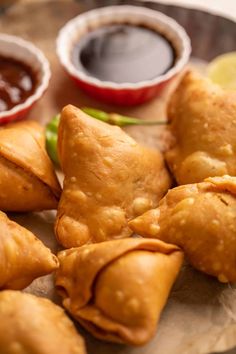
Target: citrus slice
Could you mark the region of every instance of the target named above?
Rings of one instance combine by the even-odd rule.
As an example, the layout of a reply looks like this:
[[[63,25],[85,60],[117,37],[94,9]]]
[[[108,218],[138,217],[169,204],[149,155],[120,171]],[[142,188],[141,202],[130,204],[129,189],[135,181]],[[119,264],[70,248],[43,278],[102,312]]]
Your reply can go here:
[[[207,70],[208,77],[215,83],[219,85],[225,89],[232,90],[236,90],[236,52],[231,52],[219,56],[209,63]]]

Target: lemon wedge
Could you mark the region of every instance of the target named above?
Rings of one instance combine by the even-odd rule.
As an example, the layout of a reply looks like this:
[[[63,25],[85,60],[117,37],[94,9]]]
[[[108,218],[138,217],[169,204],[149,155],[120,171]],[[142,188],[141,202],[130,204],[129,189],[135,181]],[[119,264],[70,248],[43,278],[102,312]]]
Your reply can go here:
[[[219,56],[214,59],[214,60],[210,62],[207,68],[207,74],[210,79],[215,83],[228,90],[236,90],[236,52],[231,52]]]

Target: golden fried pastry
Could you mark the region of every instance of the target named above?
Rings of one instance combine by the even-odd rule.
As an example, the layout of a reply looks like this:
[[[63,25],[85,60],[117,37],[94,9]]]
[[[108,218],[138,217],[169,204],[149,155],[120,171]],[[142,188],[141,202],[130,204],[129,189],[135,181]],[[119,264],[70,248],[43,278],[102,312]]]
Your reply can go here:
[[[110,125],[92,118],[73,106],[66,106],[62,112],[58,140],[58,150],[62,168],[65,174],[63,193],[60,201],[55,229],[58,240],[64,247],[68,248],[94,242],[99,242],[111,239],[128,237],[132,234],[126,222],[131,219],[156,205],[170,186],[170,179],[160,152],[138,145],[134,140],[118,127]]]
[[[62,308],[56,305],[48,299],[37,297],[31,294],[23,293],[18,291],[7,290],[0,292],[0,353],[5,354],[85,354],[86,351],[83,339],[77,332],[71,320],[65,314]]]
[[[45,141],[44,130],[37,122],[31,121],[25,121],[18,123],[10,124],[0,129],[0,210],[7,211],[32,211],[50,209],[56,209],[60,195],[60,187],[51,162],[45,150]]]
[[[97,244],[93,244],[60,252],[59,255],[60,267],[56,275],[56,286],[63,299],[63,304],[73,317],[83,326],[96,337],[103,340],[134,345],[141,345],[147,342],[154,335],[161,312],[167,300],[168,295],[182,263],[183,254],[178,247],[155,240],[147,240],[139,238],[127,238],[127,239],[107,241]]]
[[[221,176],[226,174],[236,176],[236,92],[227,92],[207,79],[192,71],[186,73],[177,89],[170,100],[168,108],[168,116],[171,122],[170,128],[175,139],[175,142],[171,149],[166,153],[166,158],[169,166],[179,184],[183,184],[199,182],[203,181],[207,177]]]
[[[41,241],[35,237],[35,235],[23,227],[12,221],[2,212],[0,212],[0,289],[22,289],[27,286],[36,278],[50,273],[58,267],[58,260],[47,247],[45,247]]]
[[[178,245],[183,249],[190,263],[196,268],[210,275],[216,276],[222,282],[236,282],[236,181],[236,177],[224,176],[222,177],[209,178],[198,184],[190,184],[171,189],[161,201],[158,208],[149,211],[129,223],[130,227],[136,232],[142,236],[155,238]]]

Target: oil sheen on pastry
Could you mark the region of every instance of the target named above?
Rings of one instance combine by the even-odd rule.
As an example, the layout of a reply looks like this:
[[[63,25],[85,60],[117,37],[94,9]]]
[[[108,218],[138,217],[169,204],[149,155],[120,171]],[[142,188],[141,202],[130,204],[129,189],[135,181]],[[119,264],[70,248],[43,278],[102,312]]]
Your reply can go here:
[[[211,177],[200,183],[180,186],[170,190],[167,194],[160,202],[158,208],[149,211],[129,223],[131,228],[140,235],[147,237],[155,238],[178,245],[183,249],[189,261],[195,268],[208,274],[215,276],[222,282],[236,282],[236,177],[224,176],[222,177]]]
[[[115,127],[90,117],[74,106],[66,106],[62,111],[59,129],[58,150],[61,164],[65,177],[63,191],[59,205],[55,230],[59,242],[66,248],[74,247],[93,242],[99,242],[111,239],[128,237],[132,234],[128,224],[128,220],[155,206],[170,186],[170,178],[164,164],[163,158],[160,152],[141,146],[123,131],[119,127]]]
[[[171,288],[176,278],[182,263],[183,254],[178,247],[155,240],[147,240],[139,238],[129,238],[125,239],[108,241],[96,244],[87,245],[77,248],[66,250],[59,253],[60,267],[56,274],[56,286],[63,299],[63,305],[77,321],[97,338],[107,341],[137,345],[142,345],[149,341],[155,333],[157,324],[162,310],[167,300]]]
[[[56,209],[60,195],[61,190],[51,162],[46,152],[45,145],[45,137],[43,127],[34,121],[24,121],[18,123],[10,124],[0,129],[0,210],[5,211],[13,211],[17,212],[30,211],[36,211],[50,209]]]
[[[0,289],[22,289],[29,285],[35,278],[51,273],[58,267],[58,261],[55,255],[53,255],[49,249],[32,233],[23,227],[9,219],[6,214],[0,211]]]
[[[83,340],[76,330],[71,320],[67,317],[62,308],[56,305],[48,299],[37,297],[31,294],[23,293],[18,291],[7,290],[0,292],[0,352],[3,354],[87,354]]]
[[[224,90],[210,81],[209,79],[201,77],[198,73],[191,71],[186,73],[170,100],[168,107],[168,116],[171,122],[170,127],[173,137],[175,141],[172,147],[166,154],[166,158],[169,166],[176,179],[178,184],[183,184],[199,182],[203,181],[207,177],[221,176],[226,174],[236,176],[236,142],[235,138],[236,134],[236,92],[229,92]]]

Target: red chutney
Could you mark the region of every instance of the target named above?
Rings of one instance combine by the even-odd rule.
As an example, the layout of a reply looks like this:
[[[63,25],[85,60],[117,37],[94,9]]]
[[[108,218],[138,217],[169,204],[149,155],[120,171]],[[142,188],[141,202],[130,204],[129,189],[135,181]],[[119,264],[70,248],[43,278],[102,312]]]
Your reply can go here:
[[[36,76],[32,69],[26,64],[22,62],[12,58],[0,56],[0,112],[6,111],[11,109],[15,106],[26,101],[26,99],[34,93],[36,88],[37,82]]]

